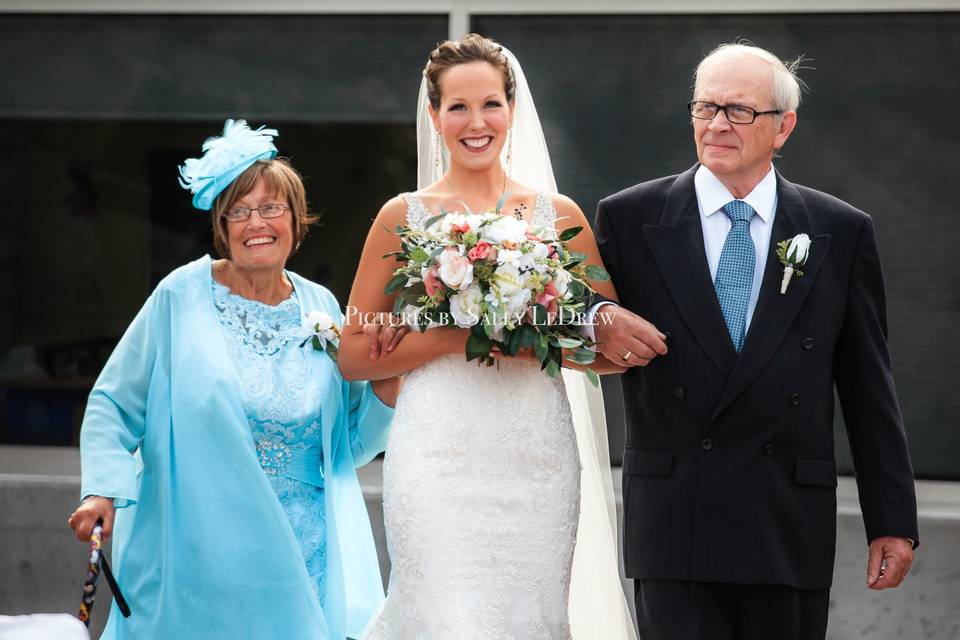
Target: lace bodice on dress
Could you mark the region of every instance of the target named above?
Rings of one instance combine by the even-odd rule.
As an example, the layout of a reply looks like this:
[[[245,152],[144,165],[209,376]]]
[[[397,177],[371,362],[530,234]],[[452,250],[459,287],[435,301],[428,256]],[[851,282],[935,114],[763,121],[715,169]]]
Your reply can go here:
[[[532,226],[553,228],[556,221],[556,213],[551,196],[542,192],[537,194],[534,205],[533,214],[531,221]],[[402,196],[408,205],[407,222],[412,229],[422,230],[426,221],[437,213],[427,208],[420,198],[415,193],[403,193]]]
[[[268,475],[284,475],[317,486],[322,486],[320,457],[321,429],[319,399],[320,383],[312,378],[307,360],[307,350],[301,348],[301,310],[296,292],[277,306],[271,306],[230,293],[228,288],[214,280],[213,287],[214,302],[219,314],[229,352],[236,369],[248,418],[261,465]]]

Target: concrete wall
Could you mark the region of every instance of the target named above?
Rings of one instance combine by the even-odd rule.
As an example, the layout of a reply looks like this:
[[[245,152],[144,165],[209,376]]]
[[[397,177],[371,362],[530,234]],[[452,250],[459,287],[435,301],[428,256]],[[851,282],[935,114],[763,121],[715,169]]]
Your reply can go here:
[[[838,548],[828,636],[831,640],[918,640],[922,639],[949,640],[960,638],[960,525],[960,485],[949,483],[917,482],[920,500],[922,544],[907,582],[899,590],[876,592],[865,589],[866,546],[852,481],[842,477],[838,493]],[[76,504],[79,488],[79,455],[75,448],[0,447],[0,608],[0,615],[42,612],[76,612],[85,571],[85,547],[73,538],[65,520]],[[386,553],[380,501],[381,468],[378,461],[361,470],[361,481],[377,539],[383,576],[389,575],[389,563]],[[93,614],[92,635],[96,639],[105,621],[108,590],[101,580],[99,598]]]

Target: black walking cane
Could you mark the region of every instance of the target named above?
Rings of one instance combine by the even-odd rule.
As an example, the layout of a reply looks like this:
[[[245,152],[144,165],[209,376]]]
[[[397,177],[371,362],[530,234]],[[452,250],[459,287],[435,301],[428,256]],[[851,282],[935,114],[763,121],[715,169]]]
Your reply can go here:
[[[103,521],[100,517],[93,529],[90,540],[90,553],[87,570],[78,617],[80,621],[89,626],[91,613],[96,596],[97,582],[102,565],[103,572],[121,613],[125,617],[129,617],[131,612],[118,586],[107,561],[102,552],[102,527]]]

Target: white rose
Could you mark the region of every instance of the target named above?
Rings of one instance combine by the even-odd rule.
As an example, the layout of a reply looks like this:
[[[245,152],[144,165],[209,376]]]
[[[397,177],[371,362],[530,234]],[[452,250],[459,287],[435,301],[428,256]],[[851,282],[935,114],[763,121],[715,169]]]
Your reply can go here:
[[[518,245],[526,239],[526,230],[527,226],[525,222],[509,216],[498,216],[500,218],[483,227],[481,231],[481,239],[491,243],[499,245],[505,242],[512,243]]]
[[[505,302],[504,309],[508,320],[510,324],[518,324],[523,315],[526,313],[532,295],[529,289],[524,288],[518,290],[509,296],[504,297]]]
[[[492,281],[499,291],[501,298],[505,300],[519,290],[523,288],[523,281],[518,269],[508,264],[502,264],[494,272]]]
[[[509,265],[517,269],[521,269],[520,261],[523,256],[522,252],[520,250],[512,249],[500,249],[497,253],[497,262],[502,265],[505,264]]]
[[[306,319],[311,329],[317,332],[325,332],[330,330],[333,326],[333,319],[329,314],[323,311],[312,311],[306,314]]]
[[[478,284],[474,283],[462,292],[452,295],[450,299],[450,310],[455,322],[458,327],[467,328],[474,326],[479,322],[484,296],[484,295]]]
[[[572,276],[565,269],[557,269],[553,274],[553,281],[556,288],[561,299],[566,299],[569,294],[569,285],[572,280]]]
[[[802,233],[793,237],[787,249],[786,254],[788,262],[795,266],[803,266],[807,260],[811,243],[811,240],[807,234]]]
[[[445,250],[437,258],[439,265],[439,276],[442,281],[450,287],[457,290],[462,291],[468,288],[473,281],[473,266],[467,257],[461,255],[459,251],[453,250]]]

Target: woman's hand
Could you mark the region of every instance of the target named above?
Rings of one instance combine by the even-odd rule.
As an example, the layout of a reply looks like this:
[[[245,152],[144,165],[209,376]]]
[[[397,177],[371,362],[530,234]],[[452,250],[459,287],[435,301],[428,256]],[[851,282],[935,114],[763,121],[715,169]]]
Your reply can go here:
[[[78,540],[85,542],[89,541],[98,519],[103,519],[102,531],[104,540],[110,537],[114,521],[115,509],[112,499],[99,496],[88,496],[68,519],[69,526],[73,529]]]
[[[370,360],[376,360],[390,354],[410,331],[408,326],[401,324],[398,316],[385,312],[373,314],[372,321],[363,323],[362,330],[368,341]]]

